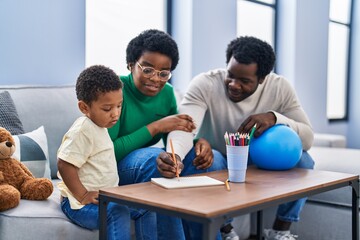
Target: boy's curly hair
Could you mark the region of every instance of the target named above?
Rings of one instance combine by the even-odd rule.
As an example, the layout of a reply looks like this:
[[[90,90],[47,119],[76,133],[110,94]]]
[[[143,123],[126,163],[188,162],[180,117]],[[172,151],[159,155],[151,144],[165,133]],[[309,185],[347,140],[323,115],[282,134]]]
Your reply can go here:
[[[247,64],[256,63],[258,67],[257,71],[257,75],[259,78],[263,78],[270,73],[274,66],[275,62],[275,54],[273,48],[266,42],[254,37],[246,36],[244,37],[240,37],[233,40],[229,43],[226,52],[226,64],[228,64],[232,56],[236,59],[236,61],[243,64]]]
[[[169,57],[172,61],[171,70],[175,69],[178,63],[179,59],[179,54],[177,45],[170,35],[162,31],[154,29],[150,29],[142,32],[136,37],[131,40],[128,45],[126,51],[126,60],[127,64],[131,63],[135,63],[142,55],[145,51],[153,52],[157,52],[165,55]]]
[[[100,65],[96,65],[89,67],[82,71],[79,76],[76,83],[76,94],[79,101],[81,100],[90,105],[94,101],[98,99],[99,94],[117,90],[122,89],[123,85],[122,81],[120,79],[114,71],[107,67]]]

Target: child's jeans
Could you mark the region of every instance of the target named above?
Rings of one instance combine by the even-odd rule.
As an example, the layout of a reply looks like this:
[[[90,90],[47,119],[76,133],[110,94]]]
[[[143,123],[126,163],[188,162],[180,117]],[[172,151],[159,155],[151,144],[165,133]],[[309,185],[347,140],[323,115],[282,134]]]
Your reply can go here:
[[[147,240],[157,240],[156,225],[156,217],[155,213],[140,209],[133,209],[110,202],[107,207],[107,235],[110,240],[131,240],[130,225],[130,218],[135,220],[135,225],[136,239]],[[92,230],[99,229],[99,206],[95,204],[89,204],[80,209],[75,210],[71,209],[68,198],[63,198],[61,205],[62,210],[70,220],[79,226]]]

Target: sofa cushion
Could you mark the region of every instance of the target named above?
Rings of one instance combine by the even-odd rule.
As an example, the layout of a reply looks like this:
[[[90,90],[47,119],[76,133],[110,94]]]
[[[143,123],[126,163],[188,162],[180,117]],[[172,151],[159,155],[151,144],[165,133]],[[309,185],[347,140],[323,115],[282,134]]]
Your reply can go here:
[[[328,147],[341,148],[345,148],[346,146],[346,138],[344,135],[334,134],[329,134],[315,133],[314,135],[314,139],[313,146],[320,147]]]
[[[31,86],[13,85],[11,86],[0,86],[0,91],[8,91],[13,99],[17,111],[25,132],[29,132],[43,125],[45,130],[48,142],[49,156],[51,174],[52,178],[57,178],[57,151],[61,143],[63,136],[73,123],[81,114],[78,108],[76,95],[75,92],[75,86]]]
[[[98,239],[99,234],[97,230],[93,231],[82,228],[74,224],[65,216],[60,207],[60,191],[55,187],[58,180],[53,180],[54,190],[52,194],[47,200],[41,201],[27,200],[21,199],[20,204],[14,208],[6,211],[0,212],[0,239],[5,240],[20,239],[24,240],[43,239],[89,239],[93,240]]]
[[[344,148],[313,147],[309,150],[309,154],[314,158],[315,164],[314,169],[327,171],[348,173],[353,174],[360,175],[360,150],[356,149]],[[346,187],[326,192],[309,197],[309,200],[326,203],[349,207],[351,204],[351,194],[352,188]]]
[[[8,91],[2,91],[4,92],[0,92],[0,126],[8,130],[12,135],[25,133],[24,132],[23,126],[20,120],[13,101]]]
[[[35,130],[24,134],[18,135],[13,135],[15,142],[16,150],[13,157],[21,161],[25,165],[27,166],[34,176],[38,178],[43,177],[51,179],[50,172],[50,168],[49,163],[47,139],[43,125]]]

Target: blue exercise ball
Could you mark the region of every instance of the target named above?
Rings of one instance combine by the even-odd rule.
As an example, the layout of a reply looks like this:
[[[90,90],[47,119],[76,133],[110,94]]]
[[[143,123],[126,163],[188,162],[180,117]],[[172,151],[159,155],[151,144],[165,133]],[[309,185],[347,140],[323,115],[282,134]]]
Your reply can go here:
[[[251,161],[259,168],[267,170],[287,170],[292,168],[296,166],[300,159],[302,152],[302,145],[301,140],[296,132],[289,127],[284,125],[275,125],[264,132],[258,137],[255,137],[251,140],[249,148],[249,153]]]

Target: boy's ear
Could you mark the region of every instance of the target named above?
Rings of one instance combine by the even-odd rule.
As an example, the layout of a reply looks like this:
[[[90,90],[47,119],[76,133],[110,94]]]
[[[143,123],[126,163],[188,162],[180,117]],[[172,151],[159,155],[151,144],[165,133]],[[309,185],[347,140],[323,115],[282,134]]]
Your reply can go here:
[[[78,106],[81,112],[86,115],[88,113],[89,109],[89,107],[84,101],[80,100],[79,102],[78,100]]]

